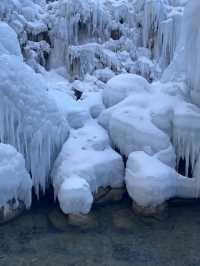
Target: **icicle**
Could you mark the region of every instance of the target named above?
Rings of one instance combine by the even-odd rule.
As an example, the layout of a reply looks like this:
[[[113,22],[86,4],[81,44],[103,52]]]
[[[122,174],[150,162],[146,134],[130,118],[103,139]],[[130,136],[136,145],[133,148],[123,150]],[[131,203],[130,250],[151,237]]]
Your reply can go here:
[[[46,91],[45,86],[40,76],[36,75],[33,71],[15,57],[7,56],[0,56],[0,64],[2,67],[0,73],[0,96],[1,100],[0,109],[0,142],[11,144],[20,152],[24,155],[26,163],[26,168],[31,172],[37,195],[39,196],[39,188],[41,187],[44,192],[48,183],[49,174],[52,165],[62,145],[68,136],[68,128],[64,119],[57,109],[54,103],[48,95]]]
[[[173,131],[173,143],[176,151],[177,161],[177,166],[178,166],[181,159],[185,160],[185,172],[187,177],[189,173],[189,167],[191,167],[191,171],[194,177],[194,170],[196,166],[197,160],[200,153],[200,145],[198,140],[199,136],[199,132],[185,131],[185,133],[183,129],[178,129],[174,128]]]

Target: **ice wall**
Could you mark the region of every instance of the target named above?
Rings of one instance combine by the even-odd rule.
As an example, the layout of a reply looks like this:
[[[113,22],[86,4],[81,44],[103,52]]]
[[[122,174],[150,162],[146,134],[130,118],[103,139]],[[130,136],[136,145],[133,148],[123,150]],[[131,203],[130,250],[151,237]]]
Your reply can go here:
[[[25,156],[27,168],[31,173],[36,192],[39,195],[39,186],[44,192],[49,180],[49,174],[52,164],[68,135],[68,130],[67,123],[58,110],[53,100],[48,95],[47,89],[41,76],[34,73],[32,69],[26,65],[17,57],[3,54],[5,55],[0,55],[0,96],[1,100],[0,109],[0,141],[6,143],[12,144],[20,152]]]
[[[200,30],[199,26],[200,20],[199,16],[200,8],[200,2],[195,0],[190,0],[185,10],[183,28],[184,33],[183,38],[183,43],[185,51],[185,63],[186,77],[189,87],[190,85],[191,91],[191,95],[192,99],[196,104],[200,105],[200,87],[199,89],[200,81],[199,69],[200,63],[199,47],[200,43]]]
[[[142,8],[141,21],[143,29],[143,46],[151,49],[153,53],[153,57],[157,60],[162,70],[163,70],[169,65],[173,58],[175,50],[177,46],[179,40],[181,29],[182,20],[185,2],[183,1],[173,1],[157,0],[159,1],[151,0],[144,0]]]

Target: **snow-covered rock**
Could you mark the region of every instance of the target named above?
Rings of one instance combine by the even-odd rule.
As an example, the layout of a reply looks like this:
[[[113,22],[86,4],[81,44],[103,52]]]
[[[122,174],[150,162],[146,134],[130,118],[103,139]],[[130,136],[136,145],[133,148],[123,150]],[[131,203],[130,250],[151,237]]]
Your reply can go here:
[[[148,83],[145,79],[140,76],[132,74],[122,74],[114,77],[110,80],[108,81],[107,86],[104,90],[103,93],[103,101],[105,105],[107,108],[112,106],[120,102],[130,95],[134,93],[139,93],[148,92],[150,91],[150,87]]]
[[[125,179],[128,192],[131,197],[135,202],[139,206],[152,210],[156,210],[156,207],[160,206],[164,203],[169,199],[174,197],[193,198],[197,196],[197,190],[196,186],[198,181],[193,178],[187,178],[180,175],[172,168],[163,163],[154,156],[150,156],[143,152],[134,152],[130,154],[127,164],[126,173]]]
[[[25,162],[23,156],[15,150],[15,148],[9,145],[0,144],[0,223],[8,220],[15,217],[18,212],[17,210],[23,206],[23,208],[29,208],[31,204],[32,192],[32,182],[30,176],[25,168]]]
[[[150,156],[143,152],[134,152],[130,154],[127,164],[126,173],[126,177],[125,177],[127,189],[130,195],[139,206],[150,207],[155,207],[163,203],[170,198],[175,196],[176,192],[176,187],[177,183],[176,176],[177,174],[175,170],[162,163],[162,162],[155,158]]]
[[[124,179],[124,167],[121,156],[125,156],[128,160],[126,172],[126,183],[129,194],[138,205],[155,207],[173,196],[188,197],[200,197],[200,147],[198,140],[200,131],[199,86],[199,57],[198,47],[200,42],[199,19],[200,5],[197,0],[104,0],[100,1],[92,0],[81,1],[65,0],[52,1],[38,0],[1,0],[0,8],[0,141],[11,144],[24,155],[27,169],[31,172],[37,195],[40,187],[44,190],[49,181],[53,183],[56,197],[59,201],[62,210],[66,213],[80,214],[89,212],[93,201],[93,196],[100,188],[119,187]],[[182,158],[185,162],[185,178],[175,171]],[[157,81],[161,76],[164,71],[161,82]],[[121,155],[114,151],[111,146],[115,148]],[[193,178],[188,179],[189,171]],[[50,171],[52,180],[48,179]]]
[[[59,193],[63,194],[65,190],[62,190],[63,183],[70,178],[71,182],[74,175],[84,179],[89,185],[90,193],[96,193],[99,187],[121,187],[124,179],[124,168],[121,156],[110,148],[109,139],[104,129],[99,126],[96,122],[90,121],[84,127],[77,130],[72,130],[69,138],[63,147],[61,152],[56,161],[52,173],[52,178],[56,198]],[[73,197],[77,197],[77,205],[79,201],[79,193]],[[79,206],[76,207],[79,212],[84,212],[84,207],[82,211],[81,211]],[[65,198],[64,194],[61,198]]]
[[[62,210],[65,214],[88,214],[92,206],[93,200],[93,196],[91,192],[90,187],[86,180],[82,178],[74,176],[71,177],[66,179],[65,179],[59,191],[58,196],[59,203]]]

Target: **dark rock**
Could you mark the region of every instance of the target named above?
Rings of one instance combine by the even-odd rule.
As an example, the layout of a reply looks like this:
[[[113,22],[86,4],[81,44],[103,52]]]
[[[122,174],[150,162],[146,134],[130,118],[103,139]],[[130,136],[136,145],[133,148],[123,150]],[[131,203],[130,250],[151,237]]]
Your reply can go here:
[[[93,229],[97,227],[98,225],[97,219],[96,218],[94,214],[95,213],[90,214],[92,213],[86,215],[78,214],[80,215],[69,214],[68,217],[68,223],[69,225],[78,227],[84,229]]]
[[[106,188],[100,188],[96,194],[95,197],[95,203],[98,204],[104,204],[112,202],[117,202],[122,200],[125,193],[125,188],[112,188],[108,187]]]
[[[24,212],[26,208],[24,203],[21,201],[20,200],[17,204],[15,200],[12,201],[9,201],[6,208],[5,207],[1,207],[0,210],[0,224],[3,224],[8,222],[14,219],[20,215]]]
[[[167,212],[168,206],[167,202],[166,202],[155,207],[147,207],[139,206],[134,200],[132,204],[133,210],[137,215],[145,216],[146,217],[153,217],[160,220],[161,219],[166,218],[168,213]]]

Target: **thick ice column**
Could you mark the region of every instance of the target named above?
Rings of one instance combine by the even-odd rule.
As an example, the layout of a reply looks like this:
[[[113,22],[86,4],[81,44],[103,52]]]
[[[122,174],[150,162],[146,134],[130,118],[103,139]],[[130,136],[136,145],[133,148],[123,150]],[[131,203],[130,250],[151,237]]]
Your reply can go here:
[[[12,144],[20,152],[24,155],[26,162],[26,167],[31,173],[36,192],[39,196],[39,186],[44,192],[49,180],[49,172],[54,161],[64,142],[68,136],[68,129],[67,122],[57,108],[55,103],[48,94],[46,86],[41,76],[34,73],[32,69],[24,64],[20,59],[14,56],[2,55],[0,59],[0,141],[6,143]]]

